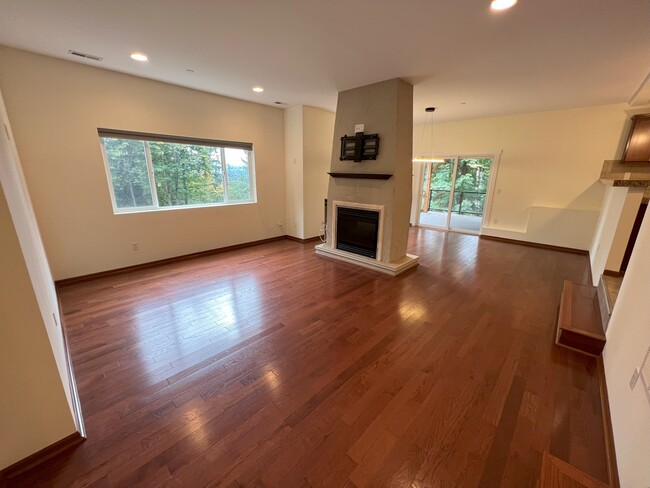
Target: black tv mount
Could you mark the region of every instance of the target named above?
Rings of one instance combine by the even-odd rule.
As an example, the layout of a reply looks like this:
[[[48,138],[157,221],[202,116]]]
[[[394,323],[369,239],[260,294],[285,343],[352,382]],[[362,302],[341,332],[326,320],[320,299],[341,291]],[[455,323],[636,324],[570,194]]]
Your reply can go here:
[[[358,132],[353,136],[346,136],[341,137],[341,148],[340,159],[341,161],[348,160],[359,162],[363,160],[376,160],[379,146],[379,138],[378,134],[365,134],[362,132]]]

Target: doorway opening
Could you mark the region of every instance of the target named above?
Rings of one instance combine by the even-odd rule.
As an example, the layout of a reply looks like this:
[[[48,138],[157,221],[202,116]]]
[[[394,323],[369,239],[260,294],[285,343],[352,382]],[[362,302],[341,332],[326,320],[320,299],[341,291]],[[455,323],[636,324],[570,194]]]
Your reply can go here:
[[[490,201],[492,176],[495,172],[496,160],[495,156],[457,156],[444,159],[440,162],[423,163],[419,169],[420,175],[419,211],[416,225],[438,228],[475,234],[480,234]]]
[[[623,213],[619,220],[602,276],[602,283],[606,291],[605,295],[607,299],[610,312],[615,305],[625,274],[628,268],[631,255],[635,246],[638,234],[648,206],[648,200],[650,196],[650,190],[646,190],[642,197],[637,209],[635,204],[637,200],[634,197],[634,192],[630,189],[627,196],[626,205],[622,210],[628,214],[625,219]],[[635,212],[633,221],[629,220],[632,212]],[[623,221],[627,221],[628,226],[620,226]],[[626,208],[628,199],[631,203],[629,209]],[[624,253],[620,253],[624,248]]]

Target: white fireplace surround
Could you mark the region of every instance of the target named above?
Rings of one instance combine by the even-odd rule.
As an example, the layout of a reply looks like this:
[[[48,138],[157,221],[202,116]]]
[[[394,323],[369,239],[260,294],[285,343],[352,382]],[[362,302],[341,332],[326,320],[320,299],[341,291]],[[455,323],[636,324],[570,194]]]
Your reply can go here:
[[[379,213],[378,226],[378,231],[376,257],[377,262],[382,260],[382,246],[384,223],[384,205],[378,205],[339,201],[333,201],[333,207],[331,229],[330,235],[331,239],[331,247],[336,249],[337,239],[337,231],[338,211],[339,207],[374,211]],[[370,260],[374,258],[366,258]]]
[[[315,249],[317,255],[335,259],[353,264],[394,276],[398,275],[417,265],[419,258],[409,254],[394,262],[382,262],[382,245],[384,226],[384,205],[378,205],[341,201],[333,201],[332,218],[333,222],[328,223],[329,233],[328,231],[327,242],[316,246]],[[339,207],[376,211],[379,212],[379,218],[377,252],[377,258],[372,258],[341,250],[336,248],[336,223]]]

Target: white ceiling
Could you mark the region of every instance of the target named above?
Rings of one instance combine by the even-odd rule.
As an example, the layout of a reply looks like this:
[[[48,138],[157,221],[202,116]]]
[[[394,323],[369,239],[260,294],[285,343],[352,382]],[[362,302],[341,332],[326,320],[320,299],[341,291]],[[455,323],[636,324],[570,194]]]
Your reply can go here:
[[[650,68],[650,0],[522,0],[511,10],[495,14],[490,10],[488,0],[63,0],[0,0],[0,43],[61,58],[273,106],[275,101],[311,105],[334,111],[338,91],[399,76],[415,84],[415,121],[422,119],[425,106],[437,106],[436,121],[451,120],[629,101],[642,85]],[[68,54],[69,48],[104,57],[102,62],[87,61]],[[133,50],[147,53],[150,62],[141,65],[128,57]],[[258,95],[250,90],[256,84],[264,86],[265,92]]]

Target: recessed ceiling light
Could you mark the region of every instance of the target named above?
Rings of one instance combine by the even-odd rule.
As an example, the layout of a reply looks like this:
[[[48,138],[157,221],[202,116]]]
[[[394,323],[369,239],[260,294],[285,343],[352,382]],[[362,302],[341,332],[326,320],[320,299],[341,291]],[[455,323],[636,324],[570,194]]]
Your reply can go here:
[[[262,93],[264,90],[264,88],[260,86],[256,86],[252,88],[253,91],[257,93]]]
[[[142,62],[144,62],[148,60],[148,58],[145,54],[138,52],[134,52],[130,55],[131,59]]]
[[[491,9],[499,11],[508,9],[514,6],[517,2],[517,0],[492,0],[491,3]]]

